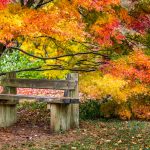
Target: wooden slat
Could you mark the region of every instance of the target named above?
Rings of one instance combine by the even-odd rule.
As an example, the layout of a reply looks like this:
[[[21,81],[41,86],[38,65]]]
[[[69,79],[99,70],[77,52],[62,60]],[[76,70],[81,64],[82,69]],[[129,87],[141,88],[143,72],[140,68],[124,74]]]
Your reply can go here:
[[[6,103],[3,103],[1,100],[0,102],[0,127],[6,127],[11,125],[15,123],[16,123],[17,119],[17,115],[16,102],[14,101],[10,101]],[[3,94],[14,94],[14,96],[17,92],[15,87],[3,87]],[[16,78],[16,74],[14,73],[7,73],[5,78]]]
[[[70,117],[71,115],[70,120],[70,127],[73,128],[78,128],[79,126],[79,104],[76,104],[72,105],[71,103],[70,107],[71,105],[71,108]],[[77,84],[75,88],[74,90],[66,90],[64,94],[64,96],[74,98],[79,98],[79,91],[78,84]],[[77,73],[72,73],[67,75],[67,80],[75,80],[76,82],[77,83],[78,83],[78,75]]]
[[[1,84],[2,86],[11,87],[25,88],[29,88],[44,89],[54,89],[59,90],[74,89],[76,85],[76,82],[72,80],[66,81],[68,80],[55,80],[39,79],[41,80],[35,79],[3,79],[1,82]]]
[[[6,100],[7,101],[19,101],[21,99],[33,99],[40,102],[55,103],[69,104],[72,103],[79,103],[79,99],[67,97],[55,98],[56,97],[42,96],[34,96],[22,95],[6,94],[0,94],[0,101],[4,102],[2,101]]]

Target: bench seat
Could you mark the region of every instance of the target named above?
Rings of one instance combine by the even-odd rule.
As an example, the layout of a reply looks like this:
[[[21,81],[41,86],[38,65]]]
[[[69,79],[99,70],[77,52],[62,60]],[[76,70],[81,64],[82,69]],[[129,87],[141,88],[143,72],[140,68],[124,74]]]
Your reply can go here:
[[[41,96],[34,96],[30,95],[32,96],[27,95],[15,94],[0,94],[0,103],[4,102],[2,103],[4,103],[8,101],[18,102],[19,100],[24,99],[28,99],[26,100],[31,99],[33,99],[39,102],[55,103],[66,104],[68,104],[79,103],[79,99],[75,98],[67,97],[57,97]]]

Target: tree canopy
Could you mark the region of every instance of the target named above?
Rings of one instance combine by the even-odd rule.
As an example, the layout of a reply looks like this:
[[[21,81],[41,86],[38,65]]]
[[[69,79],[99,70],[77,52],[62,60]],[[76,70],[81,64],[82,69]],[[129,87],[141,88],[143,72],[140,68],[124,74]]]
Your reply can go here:
[[[83,72],[83,76],[88,75],[93,76],[91,81],[96,82],[97,86],[102,88],[103,84],[98,85],[103,75],[107,77],[102,80],[108,79],[108,81],[117,78],[118,84],[116,88],[120,90],[120,95],[122,95],[121,91],[123,87],[127,88],[125,95],[130,92],[135,93],[144,91],[148,92],[148,86],[150,82],[150,61],[149,57],[150,39],[150,4],[149,0],[128,0],[130,1],[112,0],[63,0],[0,0],[0,38],[1,72],[1,76],[7,72],[15,72],[35,70],[38,71],[44,71],[44,75],[48,77],[62,76],[69,71]],[[13,62],[16,61],[15,67],[7,67],[9,61]],[[24,65],[17,63],[23,59],[31,65]],[[85,88],[85,93],[91,92]],[[143,90],[139,91],[141,86]],[[86,85],[91,84],[89,81]],[[49,72],[53,70],[52,74]],[[88,74],[87,72],[93,72]],[[128,90],[132,88],[134,90]]]

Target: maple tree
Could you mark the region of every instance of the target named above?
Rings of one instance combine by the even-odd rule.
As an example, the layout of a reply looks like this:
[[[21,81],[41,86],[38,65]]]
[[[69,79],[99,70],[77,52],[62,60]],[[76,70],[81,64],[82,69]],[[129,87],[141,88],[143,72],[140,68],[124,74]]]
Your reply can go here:
[[[44,71],[44,75],[49,78],[54,77],[62,77],[70,71],[85,72],[81,74],[82,91],[94,98],[99,98],[109,94],[120,103],[121,101],[125,101],[132,94],[144,93],[148,91],[149,77],[149,56],[145,55],[141,50],[134,50],[134,47],[140,46],[144,46],[149,36],[150,21],[148,0],[142,1],[130,1],[130,7],[125,7],[120,0],[87,0],[83,1],[79,0],[36,0],[0,0],[0,46],[1,60],[6,60],[6,56],[16,55],[16,51],[19,51],[16,56],[20,58],[26,57],[30,63],[37,64],[26,66],[22,64],[23,68],[15,66],[10,72],[30,71],[28,70]],[[5,74],[8,70],[4,70],[2,67],[1,75]],[[95,92],[91,93],[91,89],[95,88]],[[121,57],[126,54],[128,56]],[[6,63],[0,63],[4,65]]]
[[[1,28],[0,41],[7,46],[7,49],[11,49],[18,50],[34,58],[40,59],[46,61],[46,64],[50,64],[55,65],[55,68],[49,66],[50,68],[55,69],[69,70],[78,70],[79,65],[80,69],[86,71],[90,67],[89,71],[93,70],[101,64],[101,57],[105,57],[101,51],[103,48],[108,47],[112,45],[115,38],[119,43],[124,37],[118,29],[119,25],[119,18],[117,18],[115,10],[112,8],[120,4],[119,1],[112,1],[114,2],[106,1],[87,1],[83,2],[76,0],[71,2],[66,0],[62,1],[46,1],[20,1],[17,3],[14,1],[2,1],[1,5],[4,5],[1,8],[1,23],[0,21]],[[71,66],[68,66],[68,62],[71,61]],[[79,56],[77,59],[73,56]],[[73,69],[73,66],[77,66],[75,69]],[[102,44],[100,48],[98,44]],[[57,66],[58,64],[62,64],[61,66]],[[90,17],[91,14],[94,17]],[[19,2],[22,4],[20,6]],[[44,66],[48,67],[48,65]],[[93,20],[91,19],[96,18]]]

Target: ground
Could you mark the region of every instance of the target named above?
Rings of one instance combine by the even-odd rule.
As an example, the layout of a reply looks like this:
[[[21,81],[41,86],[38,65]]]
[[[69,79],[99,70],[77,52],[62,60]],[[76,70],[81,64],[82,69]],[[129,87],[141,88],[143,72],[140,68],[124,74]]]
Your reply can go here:
[[[80,120],[80,129],[71,130],[67,132],[56,134],[51,134],[49,126],[50,119],[50,115],[49,110],[44,109],[47,107],[43,104],[38,105],[33,103],[32,105],[24,104],[18,107],[18,113],[19,119],[17,123],[13,126],[8,128],[0,128],[0,149],[3,150],[71,150],[130,150],[150,150],[150,122],[142,121],[134,121],[136,120],[128,121],[123,121],[114,119],[110,119],[106,120],[107,119],[87,120]]]

